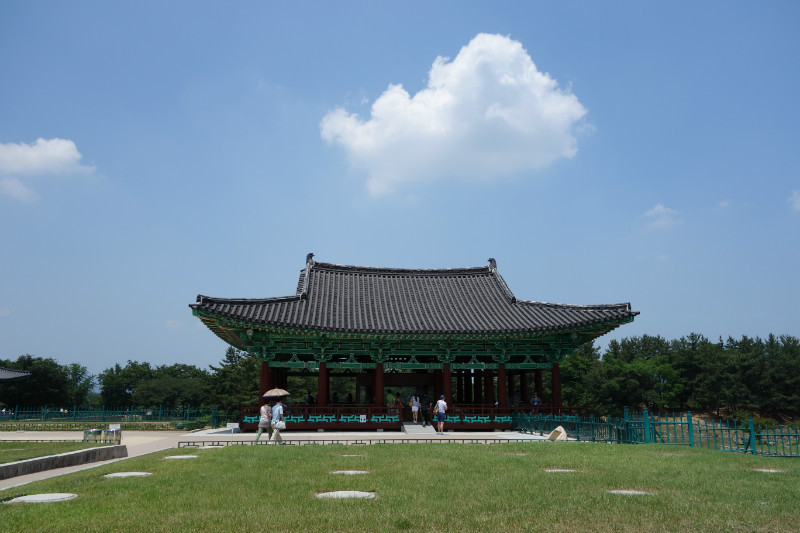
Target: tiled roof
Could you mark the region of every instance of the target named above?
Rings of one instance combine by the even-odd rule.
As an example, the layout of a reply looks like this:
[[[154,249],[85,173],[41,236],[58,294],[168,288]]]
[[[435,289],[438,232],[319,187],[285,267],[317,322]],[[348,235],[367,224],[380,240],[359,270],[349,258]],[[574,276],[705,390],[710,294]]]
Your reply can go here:
[[[30,371],[24,371],[11,369],[0,367],[0,379],[9,379],[27,376],[30,375]]]
[[[296,294],[292,296],[260,299],[238,299],[214,298],[200,295],[190,307],[196,310],[253,324],[357,333],[436,334],[497,334],[559,330],[622,321],[638,314],[632,310],[629,303],[583,306],[517,300],[497,271],[494,260],[488,266],[467,268],[426,270],[347,266],[315,262],[309,257],[306,268],[301,272]]]

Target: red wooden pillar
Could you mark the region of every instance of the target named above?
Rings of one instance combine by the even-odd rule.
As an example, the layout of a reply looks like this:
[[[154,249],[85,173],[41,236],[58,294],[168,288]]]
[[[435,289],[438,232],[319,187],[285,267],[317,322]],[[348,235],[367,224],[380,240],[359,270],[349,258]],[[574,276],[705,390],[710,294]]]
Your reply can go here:
[[[497,386],[498,396],[498,407],[504,408],[508,406],[507,385],[507,379],[506,372],[505,363],[500,363],[498,366],[498,382]]]
[[[384,390],[384,378],[383,363],[376,363],[374,379],[374,401],[373,403],[374,407],[385,407]]]
[[[443,366],[442,376],[443,386],[443,390],[441,394],[445,394],[445,400],[449,406],[453,406],[452,389],[452,379],[450,367],[450,363],[444,363]]]
[[[317,407],[327,407],[328,403],[329,376],[326,362],[320,362],[318,376],[317,399]]]
[[[552,369],[551,373],[552,387],[552,407],[562,407],[561,384],[560,369],[558,363],[554,363]]]
[[[543,396],[543,381],[542,370],[538,369],[534,371],[535,381],[535,391],[540,398],[544,397]]]
[[[484,372],[484,390],[486,402],[489,406],[494,407],[495,400],[494,383],[494,372],[490,369],[485,369]]]
[[[266,392],[274,387],[274,379],[273,372],[269,365],[267,361],[263,361],[261,365],[260,373],[259,388],[259,403],[263,403],[263,396]]]

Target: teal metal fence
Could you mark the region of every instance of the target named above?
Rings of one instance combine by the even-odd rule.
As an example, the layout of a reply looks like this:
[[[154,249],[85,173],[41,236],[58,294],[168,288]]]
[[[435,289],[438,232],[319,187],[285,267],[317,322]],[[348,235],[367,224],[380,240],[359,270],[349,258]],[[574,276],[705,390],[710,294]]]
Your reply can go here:
[[[122,422],[132,423],[141,422],[175,422],[198,423],[204,422],[213,427],[218,427],[225,424],[230,419],[238,420],[238,413],[228,413],[215,407],[193,407],[189,406],[174,408],[169,408],[161,406],[142,408],[113,409],[104,406],[96,409],[86,409],[75,406],[70,408],[46,406],[33,408],[17,407],[0,411],[0,423],[5,422]]]
[[[544,435],[559,426],[564,428],[568,436],[577,440],[614,443],[645,444],[663,444],[696,447],[774,457],[800,457],[800,432],[797,426],[776,425],[772,426],[754,425],[752,418],[742,421],[713,421],[693,419],[691,412],[683,413],[654,414],[645,409],[640,413],[631,413],[626,409],[623,417],[604,417],[540,414],[517,414],[512,423],[513,428],[524,433]]]

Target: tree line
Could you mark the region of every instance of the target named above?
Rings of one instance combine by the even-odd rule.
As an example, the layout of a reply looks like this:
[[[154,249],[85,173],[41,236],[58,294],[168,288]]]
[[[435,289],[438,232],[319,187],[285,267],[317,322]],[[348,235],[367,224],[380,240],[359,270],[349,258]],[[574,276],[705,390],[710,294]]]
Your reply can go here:
[[[93,376],[85,367],[75,363],[63,366],[53,359],[24,355],[14,361],[0,359],[0,367],[29,371],[31,376],[0,381],[0,408],[53,406],[71,408],[90,408],[104,406],[116,408],[159,406],[171,407],[188,406],[209,406],[233,411],[243,405],[250,405],[257,396],[260,363],[254,357],[230,347],[218,366],[212,365],[207,369],[185,364],[178,364],[154,366],[147,362],[129,361],[124,365],[116,364]]]
[[[621,413],[625,406],[635,409],[643,407],[658,411],[712,411],[719,415],[753,413],[778,419],[800,417],[800,340],[788,335],[750,338],[746,336],[713,342],[701,335],[693,334],[672,340],[646,335],[611,341],[603,354],[594,343],[586,343],[560,364],[563,404],[584,407],[584,412],[601,415]],[[254,404],[257,397],[260,362],[245,352],[229,347],[220,363],[204,369],[184,364],[152,366],[149,362],[128,361],[125,365],[116,364],[95,376],[77,363],[62,365],[53,359],[22,355],[16,361],[0,360],[0,367],[31,371],[29,377],[0,381],[0,407],[31,406],[93,407],[103,405],[116,408],[135,406],[213,406],[228,410]],[[290,389],[295,388],[295,401],[301,402],[307,389],[315,393],[316,381],[314,375],[290,377]],[[351,386],[343,380],[331,382],[331,393],[341,388],[340,396],[345,397]]]
[[[728,416],[757,413],[761,417],[779,419],[800,417],[800,340],[795,337],[770,335],[765,339],[747,337],[722,339],[715,342],[695,333],[670,341],[658,336],[645,335],[610,342],[607,351],[601,355],[599,349],[591,343],[583,346],[564,360],[560,366],[562,381],[562,395],[565,404],[584,407],[587,412],[597,414],[619,414],[624,407],[644,407],[658,411],[706,411]]]

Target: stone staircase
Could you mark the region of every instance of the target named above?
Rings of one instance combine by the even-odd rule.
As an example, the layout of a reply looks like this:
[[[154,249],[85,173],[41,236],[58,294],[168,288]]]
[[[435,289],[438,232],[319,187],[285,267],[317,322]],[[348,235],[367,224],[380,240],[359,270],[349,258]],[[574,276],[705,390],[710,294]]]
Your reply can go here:
[[[435,435],[436,433],[434,427],[430,425],[423,427],[421,422],[417,424],[410,422],[403,422],[403,430],[406,434],[413,435]]]

